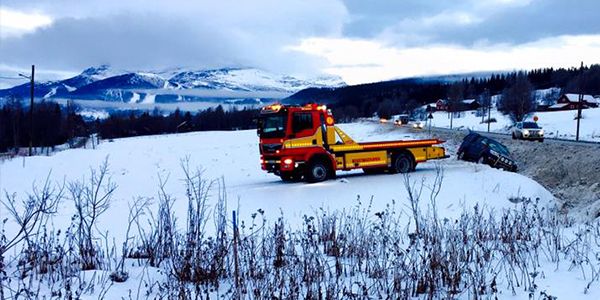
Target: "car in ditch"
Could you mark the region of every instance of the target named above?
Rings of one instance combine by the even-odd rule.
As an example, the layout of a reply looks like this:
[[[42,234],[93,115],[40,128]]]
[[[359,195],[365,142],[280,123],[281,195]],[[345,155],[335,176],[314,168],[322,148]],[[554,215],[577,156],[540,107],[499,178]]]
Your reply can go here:
[[[512,138],[514,139],[533,140],[537,140],[543,143],[544,139],[544,130],[535,122],[531,122],[525,121],[527,122],[518,122],[513,126],[512,133]]]
[[[517,163],[511,156],[507,147],[497,141],[472,131],[464,138],[458,150],[457,159],[490,165],[492,167],[502,169],[507,171],[516,172],[517,170]]]

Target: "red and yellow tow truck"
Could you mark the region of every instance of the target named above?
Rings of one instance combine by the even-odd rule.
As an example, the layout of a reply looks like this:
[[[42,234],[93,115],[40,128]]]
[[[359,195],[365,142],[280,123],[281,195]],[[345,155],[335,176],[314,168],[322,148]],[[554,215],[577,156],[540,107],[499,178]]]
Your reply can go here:
[[[303,106],[294,106],[274,104],[262,108],[258,121],[258,134],[260,139],[261,169],[279,176],[285,181],[299,181],[303,179],[309,182],[318,182],[336,177],[336,170],[349,170],[361,168],[366,173],[404,173],[414,171],[418,163],[433,159],[447,158],[444,147],[434,146],[445,142],[437,139],[413,140],[405,140],[359,143],[355,141],[334,124],[333,114],[324,105],[310,104]]]

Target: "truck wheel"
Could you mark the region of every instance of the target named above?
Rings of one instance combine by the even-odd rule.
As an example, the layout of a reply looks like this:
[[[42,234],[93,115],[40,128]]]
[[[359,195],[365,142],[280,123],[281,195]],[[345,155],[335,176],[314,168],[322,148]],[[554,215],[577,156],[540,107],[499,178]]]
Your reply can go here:
[[[312,183],[321,182],[326,180],[330,171],[326,163],[321,160],[316,160],[311,162],[310,162],[307,168],[305,177],[308,183]]]
[[[394,159],[390,170],[393,173],[406,173],[410,172],[413,168],[413,163],[411,158],[405,153],[401,153],[396,155]]]

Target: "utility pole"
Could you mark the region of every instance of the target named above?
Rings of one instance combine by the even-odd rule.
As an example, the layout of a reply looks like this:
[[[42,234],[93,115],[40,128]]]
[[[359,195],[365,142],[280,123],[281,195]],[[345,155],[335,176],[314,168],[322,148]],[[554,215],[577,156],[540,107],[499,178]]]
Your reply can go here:
[[[448,108],[450,111],[450,129],[453,129],[453,116],[454,112],[453,111],[453,107],[454,105],[450,104],[453,102],[449,100],[448,101]]]
[[[583,62],[581,62],[580,73],[578,86],[579,86],[578,108],[577,119],[576,140],[577,141],[579,141],[580,126],[580,122],[582,110],[583,100],[584,97],[582,88],[583,74]]]
[[[33,120],[34,96],[34,81],[35,65],[31,65],[31,76],[27,76],[22,74],[17,74],[20,76],[25,78],[30,79],[30,102],[29,117],[30,125],[29,140],[29,144],[28,155],[32,157],[33,137],[34,130],[33,126],[34,122]]]
[[[487,95],[488,97],[487,102],[488,100],[488,111],[487,130],[488,134],[490,132],[491,116],[492,100],[491,95]],[[487,94],[487,90],[486,88],[486,92]]]
[[[32,156],[33,136],[34,131],[33,124],[33,118],[34,98],[34,81],[35,65],[31,65],[31,73],[30,94],[30,110],[29,114],[30,122],[30,130],[29,151],[29,156]]]

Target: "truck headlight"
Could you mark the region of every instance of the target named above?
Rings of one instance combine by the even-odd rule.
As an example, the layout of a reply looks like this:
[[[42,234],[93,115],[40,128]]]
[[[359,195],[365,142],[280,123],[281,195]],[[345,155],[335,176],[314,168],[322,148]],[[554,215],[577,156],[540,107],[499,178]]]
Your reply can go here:
[[[543,129],[539,131],[539,135],[544,135],[544,130]]]
[[[283,163],[287,165],[291,165],[293,163],[293,159],[289,158],[286,159],[285,160],[284,158]]]
[[[490,154],[491,154],[497,157],[501,157],[500,155],[497,151],[493,150],[490,149]]]
[[[529,130],[525,129],[524,131],[523,129],[523,135],[529,135]]]

